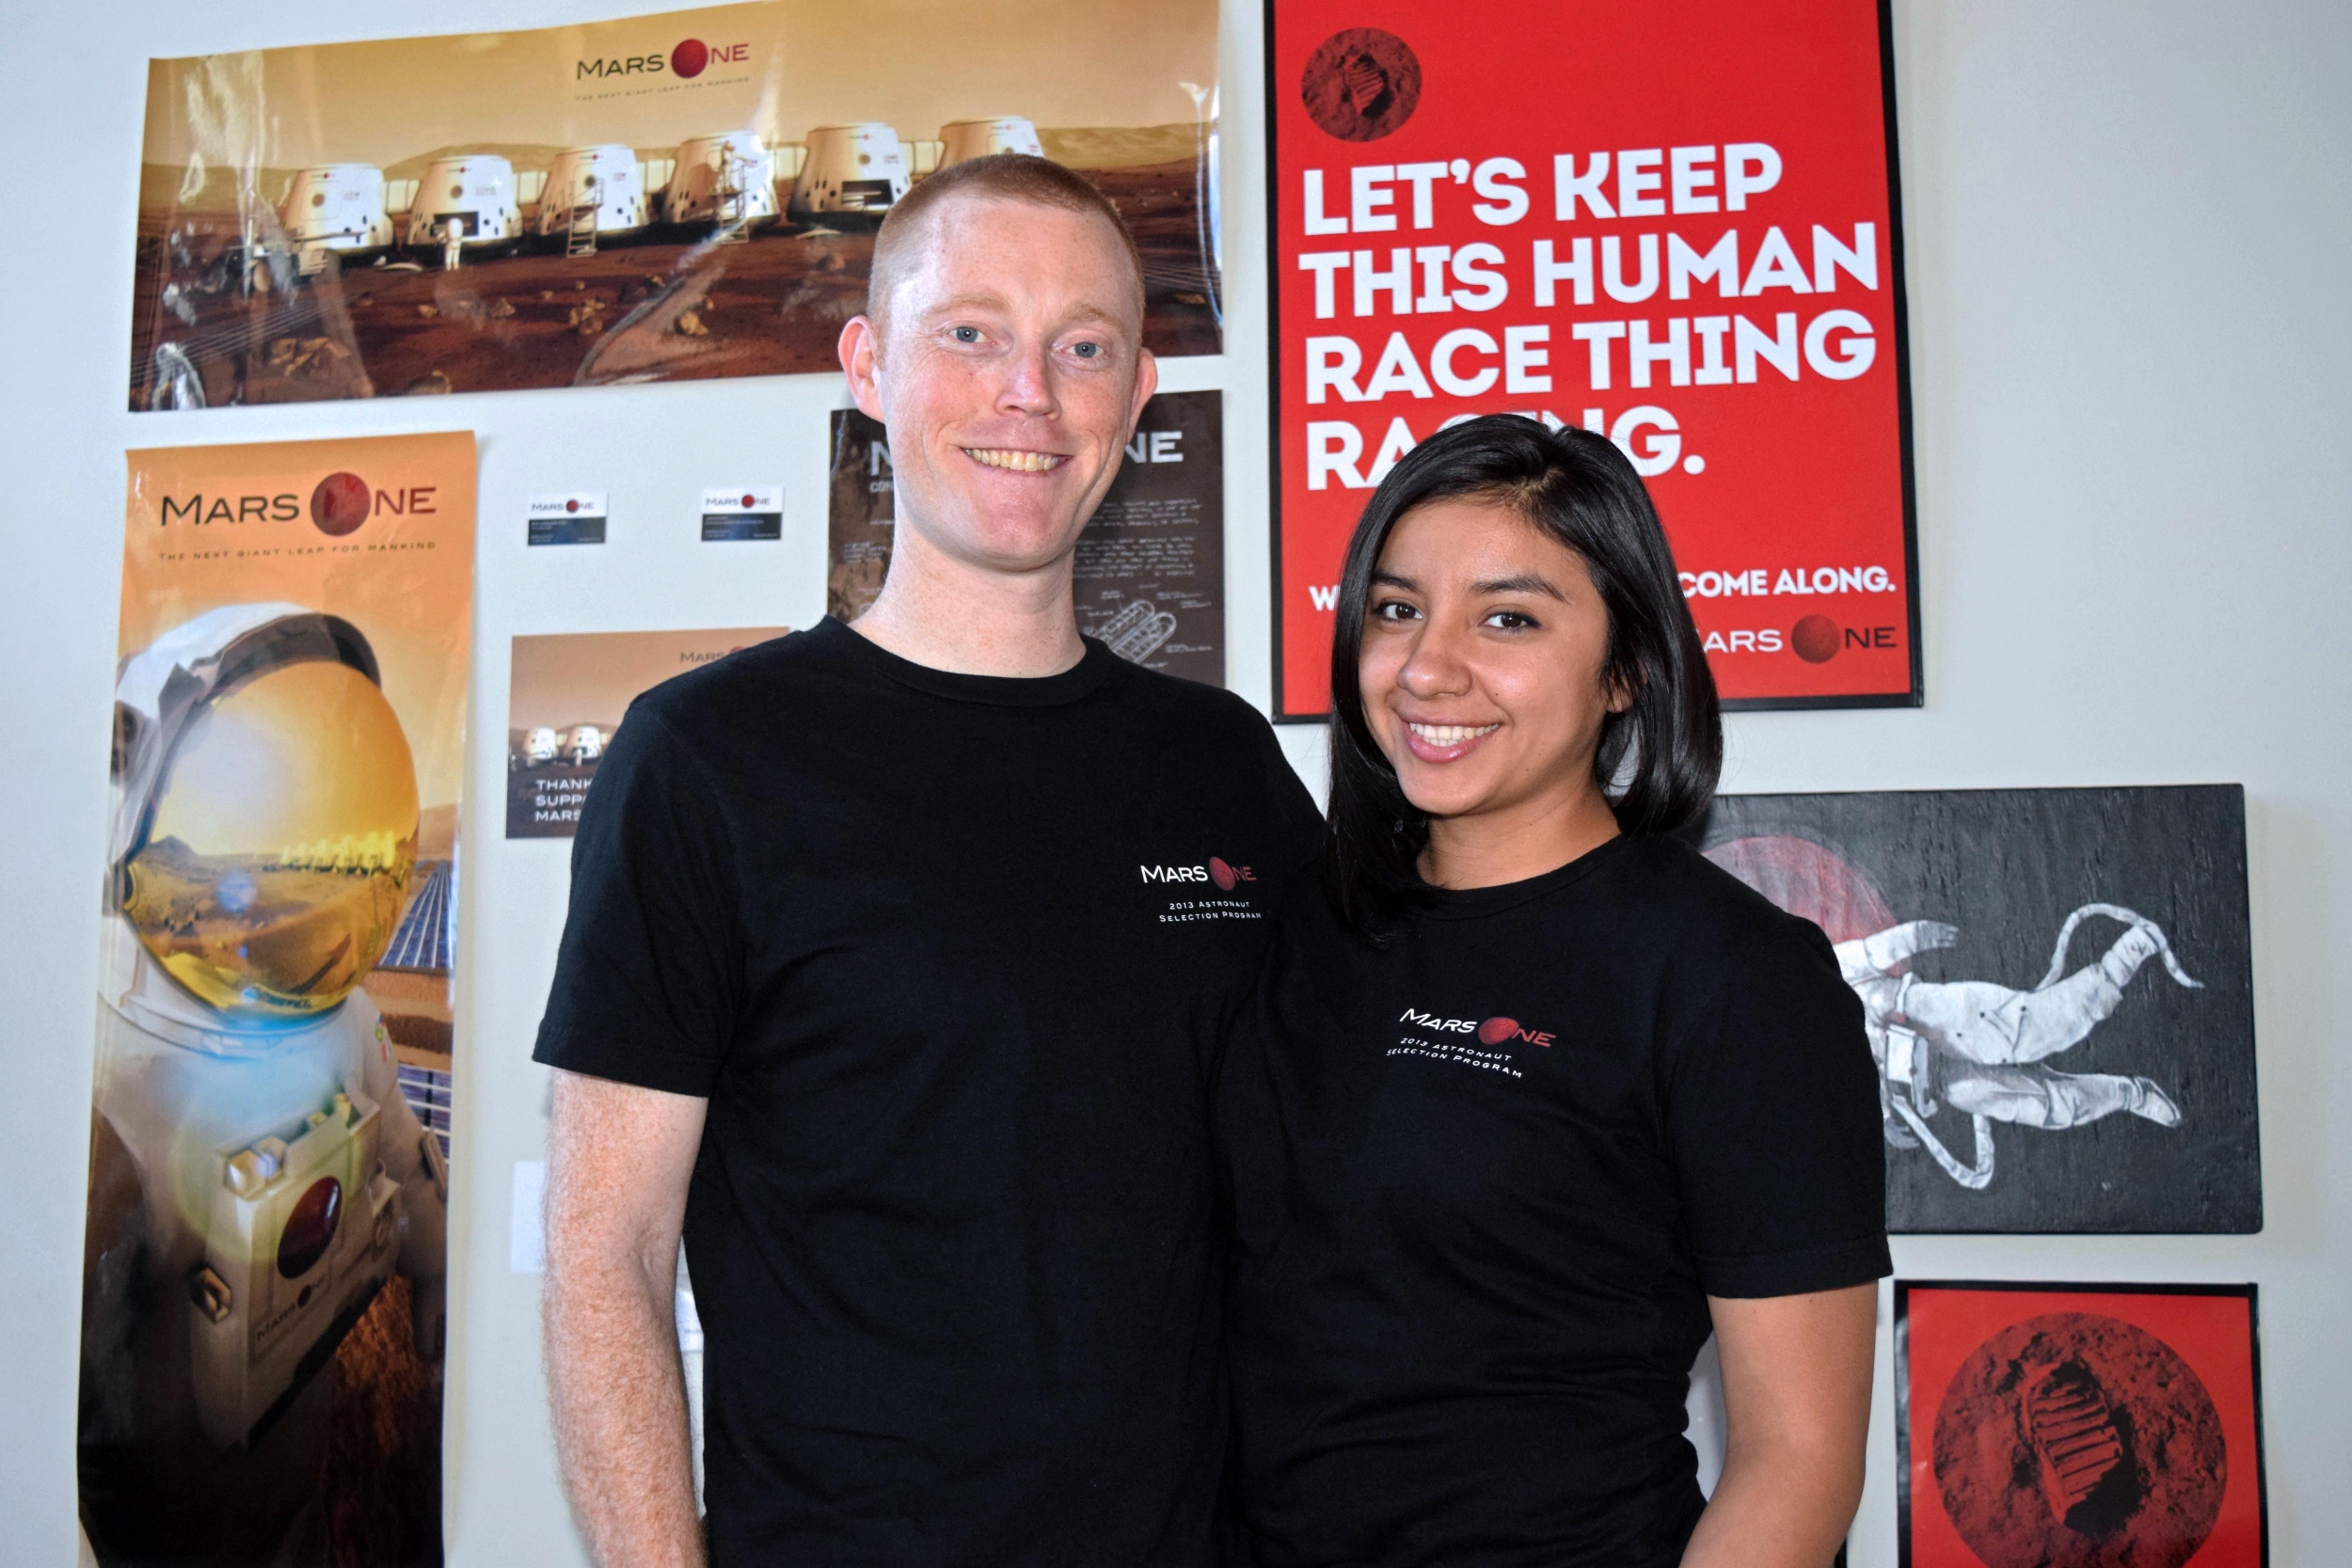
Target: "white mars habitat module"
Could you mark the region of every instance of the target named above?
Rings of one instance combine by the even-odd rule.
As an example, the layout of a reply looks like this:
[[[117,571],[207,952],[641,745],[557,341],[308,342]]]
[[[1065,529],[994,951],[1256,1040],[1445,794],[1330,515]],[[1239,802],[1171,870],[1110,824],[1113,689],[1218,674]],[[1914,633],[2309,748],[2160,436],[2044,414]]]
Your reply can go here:
[[[571,148],[559,154],[549,167],[541,192],[534,233],[542,241],[596,243],[618,239],[636,233],[649,224],[651,213],[644,173],[632,147],[610,144]]]
[[[509,159],[496,154],[464,154],[435,158],[425,167],[410,207],[405,243],[410,250],[448,252],[453,247],[464,251],[512,246],[522,234],[516,179]]]
[[[772,173],[773,156],[755,132],[742,131],[694,137],[679,145],[663,204],[663,218],[670,224],[723,228],[757,226],[773,220],[777,214]]]
[[[878,219],[907,193],[911,181],[905,151],[893,126],[879,122],[821,126],[809,133],[806,155],[789,199],[788,214],[796,221],[825,221],[850,215],[868,214]]]
[[[942,148],[937,166],[942,168],[978,157],[1006,152],[1042,156],[1041,143],[1032,121],[1024,117],[1003,116],[955,121],[944,125],[940,132]]]
[[[393,231],[387,206],[385,177],[377,166],[354,163],[311,166],[294,173],[280,210],[280,223],[304,276],[322,271],[330,253],[342,264],[375,259],[392,245]]]

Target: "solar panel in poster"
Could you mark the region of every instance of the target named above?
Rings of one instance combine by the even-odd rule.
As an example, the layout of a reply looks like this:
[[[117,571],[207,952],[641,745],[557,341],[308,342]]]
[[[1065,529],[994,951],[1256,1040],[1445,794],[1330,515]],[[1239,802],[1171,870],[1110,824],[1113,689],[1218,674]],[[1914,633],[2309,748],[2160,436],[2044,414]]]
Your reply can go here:
[[[419,864],[423,882],[413,897],[378,967],[386,969],[448,973],[452,966],[454,904],[452,895],[452,863],[435,860]]]
[[[450,1125],[453,1074],[404,1062],[397,1064],[397,1075],[402,1096],[422,1125],[432,1130],[446,1161],[451,1155]]]

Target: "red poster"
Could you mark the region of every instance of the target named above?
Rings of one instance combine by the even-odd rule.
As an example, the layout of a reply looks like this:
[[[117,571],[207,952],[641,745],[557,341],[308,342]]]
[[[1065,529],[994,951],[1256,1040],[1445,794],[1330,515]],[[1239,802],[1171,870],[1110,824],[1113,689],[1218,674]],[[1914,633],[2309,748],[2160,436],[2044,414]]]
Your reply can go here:
[[[2256,1568],[2268,1560],[2253,1285],[2142,1285],[1899,1281],[1895,1287],[1900,1562],[1907,1568],[2088,1568],[2125,1563],[2153,1568]]]
[[[1905,341],[1887,21],[1872,0],[1627,7],[1584,0],[1500,0],[1473,8],[1409,0],[1287,0],[1268,6],[1276,491],[1277,717],[1307,719],[1327,711],[1333,607],[1343,547],[1372,487],[1416,441],[1456,418],[1510,411],[1609,433],[1651,485],[1723,694],[1734,707],[1901,705],[1921,700]]]

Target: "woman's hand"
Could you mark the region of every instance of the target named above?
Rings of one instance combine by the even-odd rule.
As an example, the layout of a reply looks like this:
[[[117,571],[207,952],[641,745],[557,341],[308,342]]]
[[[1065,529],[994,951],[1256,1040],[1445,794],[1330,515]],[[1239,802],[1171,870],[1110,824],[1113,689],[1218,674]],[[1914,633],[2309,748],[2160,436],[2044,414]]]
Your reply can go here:
[[[1682,1558],[1682,1568],[1826,1568],[1835,1558],[1860,1501],[1874,1358],[1877,1295],[1875,1283],[1820,1292],[1763,1299],[1708,1298],[1722,1363],[1728,1443],[1722,1477]]]

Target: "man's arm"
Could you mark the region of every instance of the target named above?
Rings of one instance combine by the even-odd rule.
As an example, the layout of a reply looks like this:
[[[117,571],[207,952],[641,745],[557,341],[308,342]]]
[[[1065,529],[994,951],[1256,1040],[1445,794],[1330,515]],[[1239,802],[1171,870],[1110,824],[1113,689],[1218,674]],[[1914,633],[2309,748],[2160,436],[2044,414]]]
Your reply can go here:
[[[1828,1568],[1854,1515],[1861,1495],[1875,1345],[1876,1287],[1874,1283],[1799,1295],[1756,1299],[1708,1298],[1722,1361],[1728,1447],[1721,1479],[1681,1560],[1681,1568]]]
[[[689,1424],[674,1311],[676,1264],[687,1194],[705,1119],[707,1101],[558,1070],[553,1092],[543,1333],[555,1433],[564,1481],[594,1560],[604,1568],[701,1568],[705,1556],[692,1487]]]

